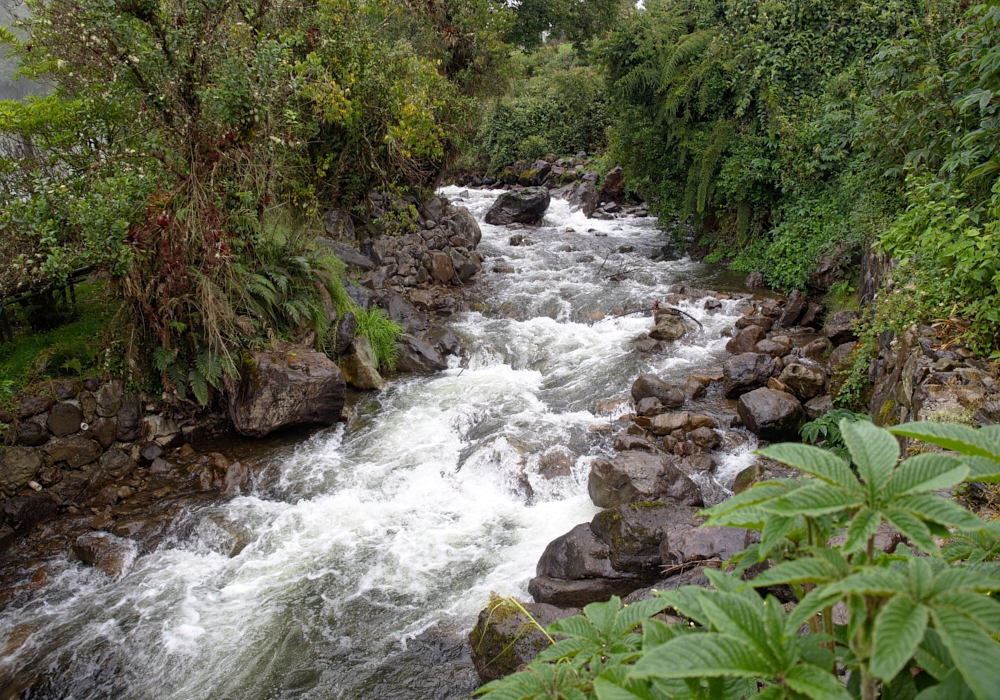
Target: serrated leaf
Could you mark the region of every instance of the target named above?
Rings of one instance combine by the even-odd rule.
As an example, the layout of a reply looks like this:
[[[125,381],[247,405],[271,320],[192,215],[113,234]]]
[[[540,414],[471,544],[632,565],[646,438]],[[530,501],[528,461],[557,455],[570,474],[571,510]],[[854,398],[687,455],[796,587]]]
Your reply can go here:
[[[989,633],[996,636],[1000,636],[1000,604],[993,597],[970,592],[959,592],[940,595],[934,599],[934,608],[945,608],[968,617],[984,628]]]
[[[796,518],[772,515],[764,522],[758,550],[758,556],[759,560],[763,560],[784,537],[796,528]]]
[[[797,583],[825,583],[840,578],[837,568],[832,564],[824,559],[816,558],[805,558],[796,560],[782,562],[771,568],[766,570],[749,582],[752,587],[759,588],[773,585]]]
[[[574,656],[584,649],[593,648],[598,648],[591,641],[579,638],[572,638],[558,641],[543,650],[537,655],[536,660],[543,662],[556,660],[561,658]]]
[[[922,519],[938,523],[947,527],[953,527],[973,531],[980,530],[986,525],[982,520],[950,499],[940,497],[929,494],[918,494],[894,499],[891,505],[895,508],[901,508],[909,511]]]
[[[565,619],[555,621],[548,627],[548,631],[552,634],[556,634],[585,639],[597,644],[601,644],[602,640],[599,631],[584,617],[580,615],[576,615]]]
[[[188,376],[189,384],[196,399],[201,406],[206,406],[208,402],[208,385],[202,373],[197,369],[191,369]]]
[[[851,696],[841,685],[839,680],[834,674],[811,664],[799,664],[785,671],[785,684],[793,690],[804,695],[813,700],[850,700]]]
[[[618,638],[631,631],[639,624],[668,607],[668,603],[661,598],[653,598],[637,602],[624,607],[620,610],[613,627],[611,634],[611,638]]]
[[[937,545],[932,538],[931,533],[926,524],[917,517],[908,511],[895,508],[891,508],[884,511],[882,515],[884,519],[899,530],[910,542],[914,546],[925,552],[937,554],[939,550]]]
[[[919,665],[937,680],[941,681],[953,669],[954,664],[947,649],[935,629],[927,629],[925,634],[923,642],[915,652],[915,658]]]
[[[612,596],[607,602],[597,602],[589,604],[583,608],[584,613],[594,626],[606,640],[610,638],[612,630],[620,609],[621,603],[620,597]]]
[[[846,541],[842,548],[846,555],[864,549],[870,539],[875,533],[881,521],[881,513],[864,506],[853,518],[848,528]]]
[[[891,596],[908,590],[908,578],[898,571],[894,570],[869,567],[840,581],[827,584],[823,589],[826,594],[843,593],[843,594]]]
[[[845,419],[840,423],[841,433],[861,477],[873,496],[883,489],[890,477],[900,457],[900,450],[898,442],[889,432],[866,421],[853,421]]]
[[[962,454],[1000,460],[1000,442],[991,438],[992,433],[979,431],[966,426],[954,424],[942,424],[926,422],[916,422],[889,428],[893,434],[921,440]]]
[[[815,615],[824,609],[832,606],[843,598],[843,592],[838,591],[830,592],[824,587],[818,587],[805,596],[796,606],[787,619],[784,634],[789,637],[796,634],[800,627]]]
[[[929,594],[931,597],[954,592],[967,592],[974,591],[983,592],[1000,591],[1000,580],[986,571],[977,570],[969,566],[951,566],[940,572],[935,578]]]
[[[873,646],[870,667],[872,674],[884,681],[890,681],[910,659],[923,639],[928,620],[928,612],[925,606],[916,604],[906,596],[894,596],[881,610],[875,620],[873,635]]]
[[[886,487],[886,495],[891,496],[903,496],[911,494],[923,493],[952,488],[963,481],[967,476],[969,468],[958,459],[941,454],[926,453],[905,460],[893,474]]]
[[[771,480],[756,484],[749,489],[715,506],[701,511],[702,515],[712,517],[731,512],[735,510],[760,503],[782,495],[793,489],[798,488],[800,484],[796,481],[786,480]]]
[[[969,467],[969,473],[966,478],[967,481],[976,481],[986,483],[1000,483],[1000,461],[984,457],[972,456],[962,456],[961,461]]]
[[[659,700],[648,691],[643,693],[632,691],[623,687],[604,677],[600,676],[594,681],[594,692],[599,700]]]
[[[942,678],[940,684],[927,688],[918,694],[914,700],[974,700],[975,696],[970,688],[965,682],[958,669],[952,668]]]
[[[1000,684],[1000,645],[979,626],[963,615],[946,610],[932,609],[931,615],[934,626],[965,681],[979,700],[996,700]]]
[[[738,677],[752,678],[770,675],[772,670],[765,659],[746,645],[745,641],[719,634],[709,633],[680,637],[654,649],[638,660],[629,676],[636,678],[685,678]]]
[[[833,485],[837,485],[851,491],[860,490],[861,486],[857,478],[846,462],[830,452],[813,446],[793,443],[782,443],[760,450],[758,453],[799,470]]]
[[[858,493],[848,491],[840,487],[823,482],[810,484],[778,498],[762,503],[759,507],[781,516],[790,517],[801,515],[807,517],[815,517],[835,513],[861,505],[863,497]]]
[[[663,644],[673,639],[678,636],[677,631],[671,626],[657,619],[649,619],[643,623],[642,631],[643,633],[643,650],[647,651]]]
[[[715,630],[732,637],[743,639],[745,643],[751,645],[774,666],[776,661],[767,643],[767,635],[762,619],[762,607],[752,605],[747,599],[735,594],[707,593],[701,599],[701,606]]]

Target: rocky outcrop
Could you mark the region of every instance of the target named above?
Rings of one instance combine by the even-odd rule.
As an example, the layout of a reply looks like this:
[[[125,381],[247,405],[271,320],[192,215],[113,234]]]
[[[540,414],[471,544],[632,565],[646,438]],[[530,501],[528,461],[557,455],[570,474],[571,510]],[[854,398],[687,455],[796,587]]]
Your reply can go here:
[[[773,358],[767,355],[759,353],[744,353],[729,358],[723,366],[724,378],[723,393],[726,398],[736,399],[744,394],[767,385],[769,379],[778,373],[778,368]]]
[[[602,202],[620,202],[624,195],[625,186],[623,169],[620,167],[614,167],[605,177],[599,195]]]
[[[284,343],[273,350],[258,352],[247,356],[241,366],[241,378],[237,381],[227,378],[226,383],[232,422],[239,433],[251,437],[262,437],[280,429],[300,425],[333,425],[339,420],[344,403],[345,379],[337,365],[324,355],[304,346]]]
[[[387,386],[387,382],[378,371],[378,362],[374,351],[370,343],[366,338],[359,337],[354,340],[346,353],[341,357],[339,366],[342,373],[343,381],[356,389],[363,391],[381,391]]]
[[[502,226],[517,223],[531,225],[538,224],[541,220],[549,206],[551,199],[548,189],[541,187],[530,187],[525,189],[508,192],[501,195],[487,213],[484,219],[487,224]]]
[[[509,599],[496,597],[479,615],[476,623],[469,635],[473,663],[480,678],[484,683],[502,678],[513,673],[534,660],[538,653],[550,645],[549,637],[541,630],[557,620],[581,613],[578,609],[562,609],[549,604],[529,603],[515,603]]]
[[[703,498],[697,486],[677,465],[674,460],[664,455],[657,455],[639,451],[628,451],[617,454],[612,460],[598,460],[594,462],[588,480],[588,490],[594,504],[605,509],[623,504],[645,501],[667,501],[690,506],[703,506]]]

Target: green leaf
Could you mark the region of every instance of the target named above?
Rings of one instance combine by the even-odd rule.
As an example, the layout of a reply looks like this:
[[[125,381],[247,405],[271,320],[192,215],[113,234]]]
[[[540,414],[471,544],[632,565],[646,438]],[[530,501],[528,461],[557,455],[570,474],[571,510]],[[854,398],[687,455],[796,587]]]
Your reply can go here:
[[[894,596],[881,610],[875,620],[873,635],[873,646],[870,667],[872,674],[885,681],[890,681],[912,657],[923,638],[928,620],[928,612],[926,606],[915,604],[906,596]]]
[[[1000,579],[985,571],[977,570],[970,566],[952,566],[946,568],[935,578],[929,596],[936,596],[959,591],[970,592],[968,591],[989,592],[1000,590]]]
[[[961,461],[969,467],[969,473],[965,480],[970,481],[977,481],[985,483],[1000,483],[1000,461],[989,458],[974,456],[962,456]]]
[[[201,406],[206,406],[208,402],[208,385],[204,376],[198,369],[191,369],[189,373],[188,378],[193,394]]]
[[[609,639],[621,606],[621,602],[620,598],[616,596],[612,596],[609,601],[592,603],[584,607],[583,611],[587,617],[605,639]]]
[[[650,619],[643,622],[642,631],[643,635],[642,648],[646,651],[661,645],[677,637],[678,633],[674,627],[656,619]]]
[[[861,486],[848,464],[830,452],[813,446],[791,443],[782,443],[757,451],[762,455],[797,469],[831,484],[840,486],[848,490],[860,490]]]
[[[703,678],[731,676],[753,678],[770,675],[772,669],[761,655],[749,648],[744,640],[714,633],[680,637],[654,649],[637,661],[629,676],[636,678]]]
[[[908,579],[900,571],[869,567],[840,581],[828,584],[821,589],[826,596],[838,593],[865,595],[892,596],[898,593],[908,591]]]
[[[835,566],[824,559],[816,558],[805,558],[782,562],[766,570],[749,582],[750,586],[757,588],[780,584],[823,583],[835,580],[840,578],[839,573]]]
[[[754,606],[748,599],[736,594],[726,593],[706,593],[701,598],[701,606],[715,630],[732,637],[743,639],[745,643],[752,645],[759,653],[768,658],[772,665],[776,662],[767,643],[767,635],[762,619],[763,610],[761,605]]]
[[[637,626],[668,607],[668,603],[661,598],[656,597],[640,601],[624,607],[620,610],[614,624],[610,637],[616,639],[631,631]]]
[[[796,606],[786,621],[785,635],[790,637],[795,634],[803,624],[807,623],[809,619],[826,608],[834,605],[843,598],[843,592],[837,591],[829,592],[826,587],[821,586],[815,589],[805,596]]]
[[[842,434],[860,476],[868,486],[870,492],[873,496],[883,489],[892,474],[894,468],[899,460],[900,452],[899,444],[892,434],[866,421],[852,421],[845,419],[840,424]]]
[[[940,497],[928,494],[919,494],[897,498],[891,505],[896,508],[902,508],[925,520],[938,523],[945,526],[959,528],[972,531],[980,530],[986,525],[982,520],[950,499]]]
[[[996,700],[1000,689],[1000,645],[978,625],[963,615],[948,610],[932,609],[931,614],[934,625],[944,644],[948,649],[953,660],[968,685],[979,700]]]
[[[892,476],[886,488],[887,496],[898,496],[949,489],[962,482],[968,474],[968,468],[958,459],[941,454],[926,453],[905,460]]]
[[[847,539],[843,547],[844,554],[848,554],[865,548],[869,540],[875,533],[881,521],[881,513],[864,506],[852,519],[847,532]]]
[[[657,696],[652,695],[646,688],[646,692],[641,692],[638,687],[632,687],[638,692],[623,687],[609,678],[604,674],[595,679],[594,684],[594,690],[598,700],[657,700]],[[637,682],[633,682],[633,686],[639,686]]]
[[[975,696],[970,688],[965,682],[958,669],[952,669],[940,679],[942,683],[927,688],[917,695],[916,700],[973,700]]]
[[[863,497],[858,493],[851,492],[839,487],[823,482],[816,482],[795,490],[783,496],[761,504],[761,508],[785,517],[793,517],[799,515],[807,517],[815,517],[835,513],[861,505]]]
[[[947,649],[941,640],[936,630],[932,629],[926,629],[924,640],[915,653],[915,658],[918,664],[932,676],[939,681],[943,680],[953,668],[954,664]]]
[[[851,696],[842,686],[837,676],[830,672],[811,664],[799,664],[785,671],[785,683],[789,688],[814,700],[850,700]]]
[[[597,648],[591,641],[580,638],[570,638],[561,640],[550,646],[544,649],[537,655],[536,660],[544,662],[556,660],[566,657],[567,658],[574,656],[584,649],[591,648]]]
[[[602,640],[599,631],[584,617],[580,615],[574,616],[553,622],[548,628],[549,633],[585,639],[597,644],[601,644]]]
[[[715,506],[701,511],[702,516],[714,517],[763,502],[782,495],[800,486],[798,481],[782,479],[766,481],[756,484],[749,489]]]
[[[924,522],[908,511],[895,508],[889,508],[883,512],[883,518],[896,528],[916,547],[925,552],[935,554],[939,552],[939,548],[932,538],[930,530]]]
[[[990,596],[969,592],[957,592],[937,596],[934,601],[934,607],[941,609],[947,609],[965,615],[980,625],[989,633],[996,636],[1000,636],[1000,603]]]
[[[797,519],[793,517],[771,516],[764,522],[763,529],[761,533],[761,540],[758,551],[758,558],[762,561],[785,536],[796,528],[797,523]]]
[[[967,426],[952,424],[942,424],[926,422],[916,422],[893,427],[889,430],[894,434],[924,441],[966,455],[984,457],[1000,461],[1000,441],[990,438],[994,433],[978,431]]]

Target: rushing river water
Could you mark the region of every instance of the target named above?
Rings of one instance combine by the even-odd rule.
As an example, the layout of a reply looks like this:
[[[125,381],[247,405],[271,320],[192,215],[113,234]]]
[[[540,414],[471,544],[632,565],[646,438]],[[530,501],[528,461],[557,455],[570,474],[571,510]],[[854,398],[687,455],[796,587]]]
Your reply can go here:
[[[493,591],[527,598],[526,587],[545,544],[597,512],[587,496],[586,479],[592,459],[609,453],[608,417],[594,414],[603,399],[627,396],[633,377],[645,370],[682,382],[696,369],[722,365],[725,339],[719,333],[736,319],[737,301],[709,313],[700,299],[681,306],[705,325],[684,338],[669,355],[638,356],[631,343],[652,325],[648,315],[613,317],[622,310],[647,308],[677,283],[716,288],[727,282],[715,268],[687,261],[652,262],[648,255],[666,242],[652,219],[588,220],[554,200],[542,228],[525,231],[535,245],[510,247],[511,229],[484,225],[481,251],[488,256],[478,289],[479,310],[454,316],[447,325],[465,340],[469,354],[462,365],[436,375],[395,381],[385,392],[364,398],[353,421],[271,450],[262,459],[281,475],[251,495],[191,512],[181,535],[134,563],[124,578],[111,583],[100,572],[69,562],[45,591],[23,607],[0,612],[0,643],[16,629],[30,636],[16,654],[0,659],[0,696],[4,677],[45,678],[26,693],[33,698],[223,699],[316,698],[422,700],[465,697],[477,684],[462,640]],[[538,454],[559,445],[579,455],[571,476],[548,481],[537,473]],[[448,190],[443,194],[482,217],[498,192]],[[713,479],[726,485],[749,458],[746,446],[725,457]],[[248,544],[230,558],[234,537]],[[492,273],[494,267],[514,268],[513,274]]]

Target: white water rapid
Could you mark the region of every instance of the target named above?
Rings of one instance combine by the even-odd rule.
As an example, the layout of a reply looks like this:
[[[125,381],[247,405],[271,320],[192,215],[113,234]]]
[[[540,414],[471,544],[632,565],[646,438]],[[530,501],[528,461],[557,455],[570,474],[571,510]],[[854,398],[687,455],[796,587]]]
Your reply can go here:
[[[219,699],[311,698],[421,700],[465,697],[477,684],[463,640],[492,591],[527,598],[526,587],[546,543],[596,514],[585,487],[590,461],[611,451],[608,432],[592,429],[610,421],[593,413],[601,400],[626,396],[633,379],[645,370],[682,383],[694,370],[722,365],[725,340],[719,333],[735,322],[737,301],[709,313],[700,299],[680,306],[705,325],[684,338],[669,355],[641,356],[631,350],[635,337],[652,326],[648,315],[613,317],[622,310],[647,309],[675,283],[717,288],[727,282],[716,268],[688,261],[652,262],[648,255],[667,242],[653,219],[589,220],[554,200],[542,228],[525,230],[535,245],[510,247],[511,229],[483,225],[482,252],[488,255],[479,284],[480,310],[456,315],[446,324],[467,343],[466,364],[429,377],[408,377],[363,400],[352,423],[316,433],[294,445],[274,448],[264,459],[281,477],[253,495],[190,511],[178,533],[151,554],[136,559],[123,579],[112,583],[99,571],[68,560],[49,586],[28,603],[0,612],[0,644],[17,629],[27,640],[13,655],[0,659],[0,678],[42,679],[24,693],[28,698]],[[571,476],[548,481],[536,473],[539,453],[560,445],[579,455]],[[499,192],[447,190],[441,193],[481,218]],[[727,483],[750,459],[746,447],[724,458],[714,479]],[[234,536],[248,543],[236,556],[228,556]],[[496,266],[514,268],[513,274],[493,273]]]

